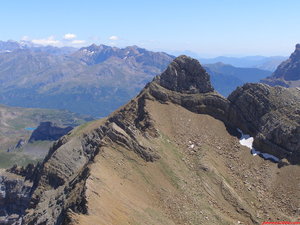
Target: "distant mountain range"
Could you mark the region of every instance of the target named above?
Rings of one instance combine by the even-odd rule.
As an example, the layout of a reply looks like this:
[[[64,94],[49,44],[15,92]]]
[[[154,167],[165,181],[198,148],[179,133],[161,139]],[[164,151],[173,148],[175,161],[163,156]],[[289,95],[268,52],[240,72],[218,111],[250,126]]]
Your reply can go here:
[[[295,50],[288,59],[280,64],[276,70],[271,76],[267,78],[262,80],[262,82],[270,85],[273,86],[277,85],[287,87],[300,87],[300,44],[297,44]]]
[[[226,97],[239,86],[241,86],[246,83],[257,83],[262,79],[266,77],[271,75],[272,71],[263,70],[256,68],[244,68],[234,67],[234,66],[221,63],[216,63],[212,64],[207,64],[203,66],[211,76],[211,80],[212,84],[217,91]]]
[[[286,57],[280,56],[267,57],[263,56],[250,56],[238,58],[239,57],[229,57],[222,56],[218,57],[209,59],[201,58],[199,59],[201,63],[206,64],[221,62],[225,64],[229,64],[234,66],[237,67],[252,68],[256,68],[264,70],[274,71],[277,67],[282,61],[286,60]]]
[[[80,49],[65,47],[61,48],[50,46],[40,46],[25,41],[19,42],[9,41],[0,43],[0,103],[13,106],[64,109],[79,113],[100,117],[106,116],[114,110],[124,104],[138,93],[144,85],[152,80],[154,76],[162,72],[175,57],[163,52],[154,52],[135,46],[120,48],[94,44]],[[247,82],[257,82],[265,77],[270,76],[271,72],[259,69],[247,68],[238,68],[220,63],[205,65],[205,67],[211,75],[214,87],[222,94],[226,96],[237,87]]]
[[[8,105],[26,107],[39,107],[65,109],[75,112],[97,116],[104,116],[111,112],[123,104],[136,94],[149,81],[157,74],[161,72],[174,57],[161,52],[153,52],[134,46],[123,48],[123,49],[101,45],[99,46],[93,45],[74,51],[70,48],[68,53],[65,48],[45,47],[16,47],[12,42],[8,42],[9,48],[5,49],[2,44],[0,59],[0,102]]]
[[[52,54],[62,55],[65,54],[69,54],[76,51],[77,49],[78,48],[68,47],[62,47],[46,46],[38,45],[33,43],[29,41],[22,41],[18,42],[16,41],[11,40],[7,41],[0,41],[0,53],[12,52],[12,51],[29,49],[34,52],[44,52]]]
[[[264,70],[268,70],[273,72],[281,62],[287,59],[287,57],[283,56],[273,56],[269,57],[263,56],[256,56],[236,57],[220,56],[212,58],[205,58],[200,56],[196,53],[189,51],[172,51],[174,52],[170,52],[176,56],[183,54],[196,58],[203,64],[211,64],[218,63],[220,62],[225,64],[229,64],[236,67],[247,68],[256,68]]]

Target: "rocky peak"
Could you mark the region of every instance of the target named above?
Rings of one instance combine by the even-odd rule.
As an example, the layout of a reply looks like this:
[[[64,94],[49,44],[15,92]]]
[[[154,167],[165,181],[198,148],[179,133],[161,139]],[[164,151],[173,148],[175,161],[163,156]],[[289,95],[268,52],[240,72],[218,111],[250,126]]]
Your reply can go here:
[[[281,78],[285,80],[286,81],[293,81],[300,80],[300,44],[297,44],[295,50],[291,55],[289,59],[280,64],[272,76],[276,78]]]
[[[95,44],[93,44],[87,47],[81,49],[87,49],[93,51],[98,50],[99,47]]]
[[[194,94],[197,93],[205,93],[214,91],[214,90],[210,82],[210,76],[200,64],[197,60],[184,55],[175,58],[175,59],[161,75],[155,78],[155,82],[156,82],[163,87],[170,90],[175,91],[182,93]]]
[[[84,62],[89,65],[99,64],[105,61],[110,60],[113,62],[122,60],[127,61],[129,60],[131,66],[136,65],[134,67],[139,66],[136,64],[143,64],[143,68],[147,73],[151,72],[153,75],[158,73],[158,71],[153,72],[153,68],[148,68],[147,66],[153,67],[153,66],[159,69],[159,72],[166,68],[166,66],[174,57],[165,53],[157,52],[152,52],[134,45],[135,46],[129,46],[125,48],[121,48],[108,46],[104,45],[96,45],[94,44],[90,46],[82,48],[78,51],[72,54],[73,57],[78,59]]]
[[[300,44],[296,44],[295,50],[287,60],[281,63],[272,75],[263,80],[262,81],[262,82],[270,85],[273,86],[277,85],[287,87],[299,87],[300,85]]]
[[[292,59],[296,60],[300,60],[300,44],[296,44],[295,50],[290,57]]]

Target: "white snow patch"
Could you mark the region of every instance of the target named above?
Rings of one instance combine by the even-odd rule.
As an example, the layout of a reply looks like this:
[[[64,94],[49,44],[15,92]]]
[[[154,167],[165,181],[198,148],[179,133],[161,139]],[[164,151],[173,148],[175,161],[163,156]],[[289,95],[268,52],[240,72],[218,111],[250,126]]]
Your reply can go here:
[[[251,149],[253,148],[253,144],[254,138],[252,137],[249,136],[251,135],[243,134],[243,132],[239,129],[237,129],[240,134],[242,135],[239,141],[241,145],[245,146]]]
[[[251,148],[251,153],[253,156],[258,155],[265,159],[267,159],[271,160],[275,162],[279,162],[279,158],[276,157],[272,155],[267,153],[263,153],[259,151],[257,151],[254,147],[253,149],[253,144],[254,138],[247,134],[245,134],[239,129],[236,130],[242,135],[239,141],[241,145],[248,147],[250,150]]]
[[[95,51],[91,51],[87,49],[83,49],[82,51],[87,55],[90,55],[88,56],[95,54]]]

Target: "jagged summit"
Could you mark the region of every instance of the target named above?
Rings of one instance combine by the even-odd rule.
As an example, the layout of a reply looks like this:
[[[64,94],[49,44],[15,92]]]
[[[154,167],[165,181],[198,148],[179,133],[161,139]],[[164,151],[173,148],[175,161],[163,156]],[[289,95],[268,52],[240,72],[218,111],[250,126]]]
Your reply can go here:
[[[288,59],[280,64],[271,76],[266,78],[267,79],[262,80],[262,82],[270,85],[273,86],[277,85],[287,87],[300,87],[300,44],[296,44],[295,49],[295,50]]]
[[[196,93],[204,93],[211,92],[214,90],[210,82],[210,77],[209,75],[196,59],[183,55],[182,55],[174,59],[174,60],[161,75],[155,78],[155,82],[168,89],[174,91],[191,94]]]

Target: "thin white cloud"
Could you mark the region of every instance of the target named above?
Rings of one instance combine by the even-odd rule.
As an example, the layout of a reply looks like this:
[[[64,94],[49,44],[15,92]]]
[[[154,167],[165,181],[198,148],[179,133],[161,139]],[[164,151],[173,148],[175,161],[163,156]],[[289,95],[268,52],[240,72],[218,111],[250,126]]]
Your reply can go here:
[[[62,37],[66,40],[71,40],[76,38],[77,36],[76,35],[71,33],[68,33],[66,34]]]
[[[109,37],[109,40],[115,41],[120,39],[118,38],[120,37],[116,36],[112,35],[114,36]]]
[[[78,45],[86,43],[86,41],[84,40],[73,40],[71,43],[75,45]]]
[[[61,44],[62,43],[58,40],[55,40],[54,36],[51,36],[45,39],[34,39],[33,38],[32,43],[42,45],[48,45],[57,46]]]
[[[66,40],[71,40],[77,37],[77,35],[75,34],[67,33],[69,34],[66,34],[62,37]]]

